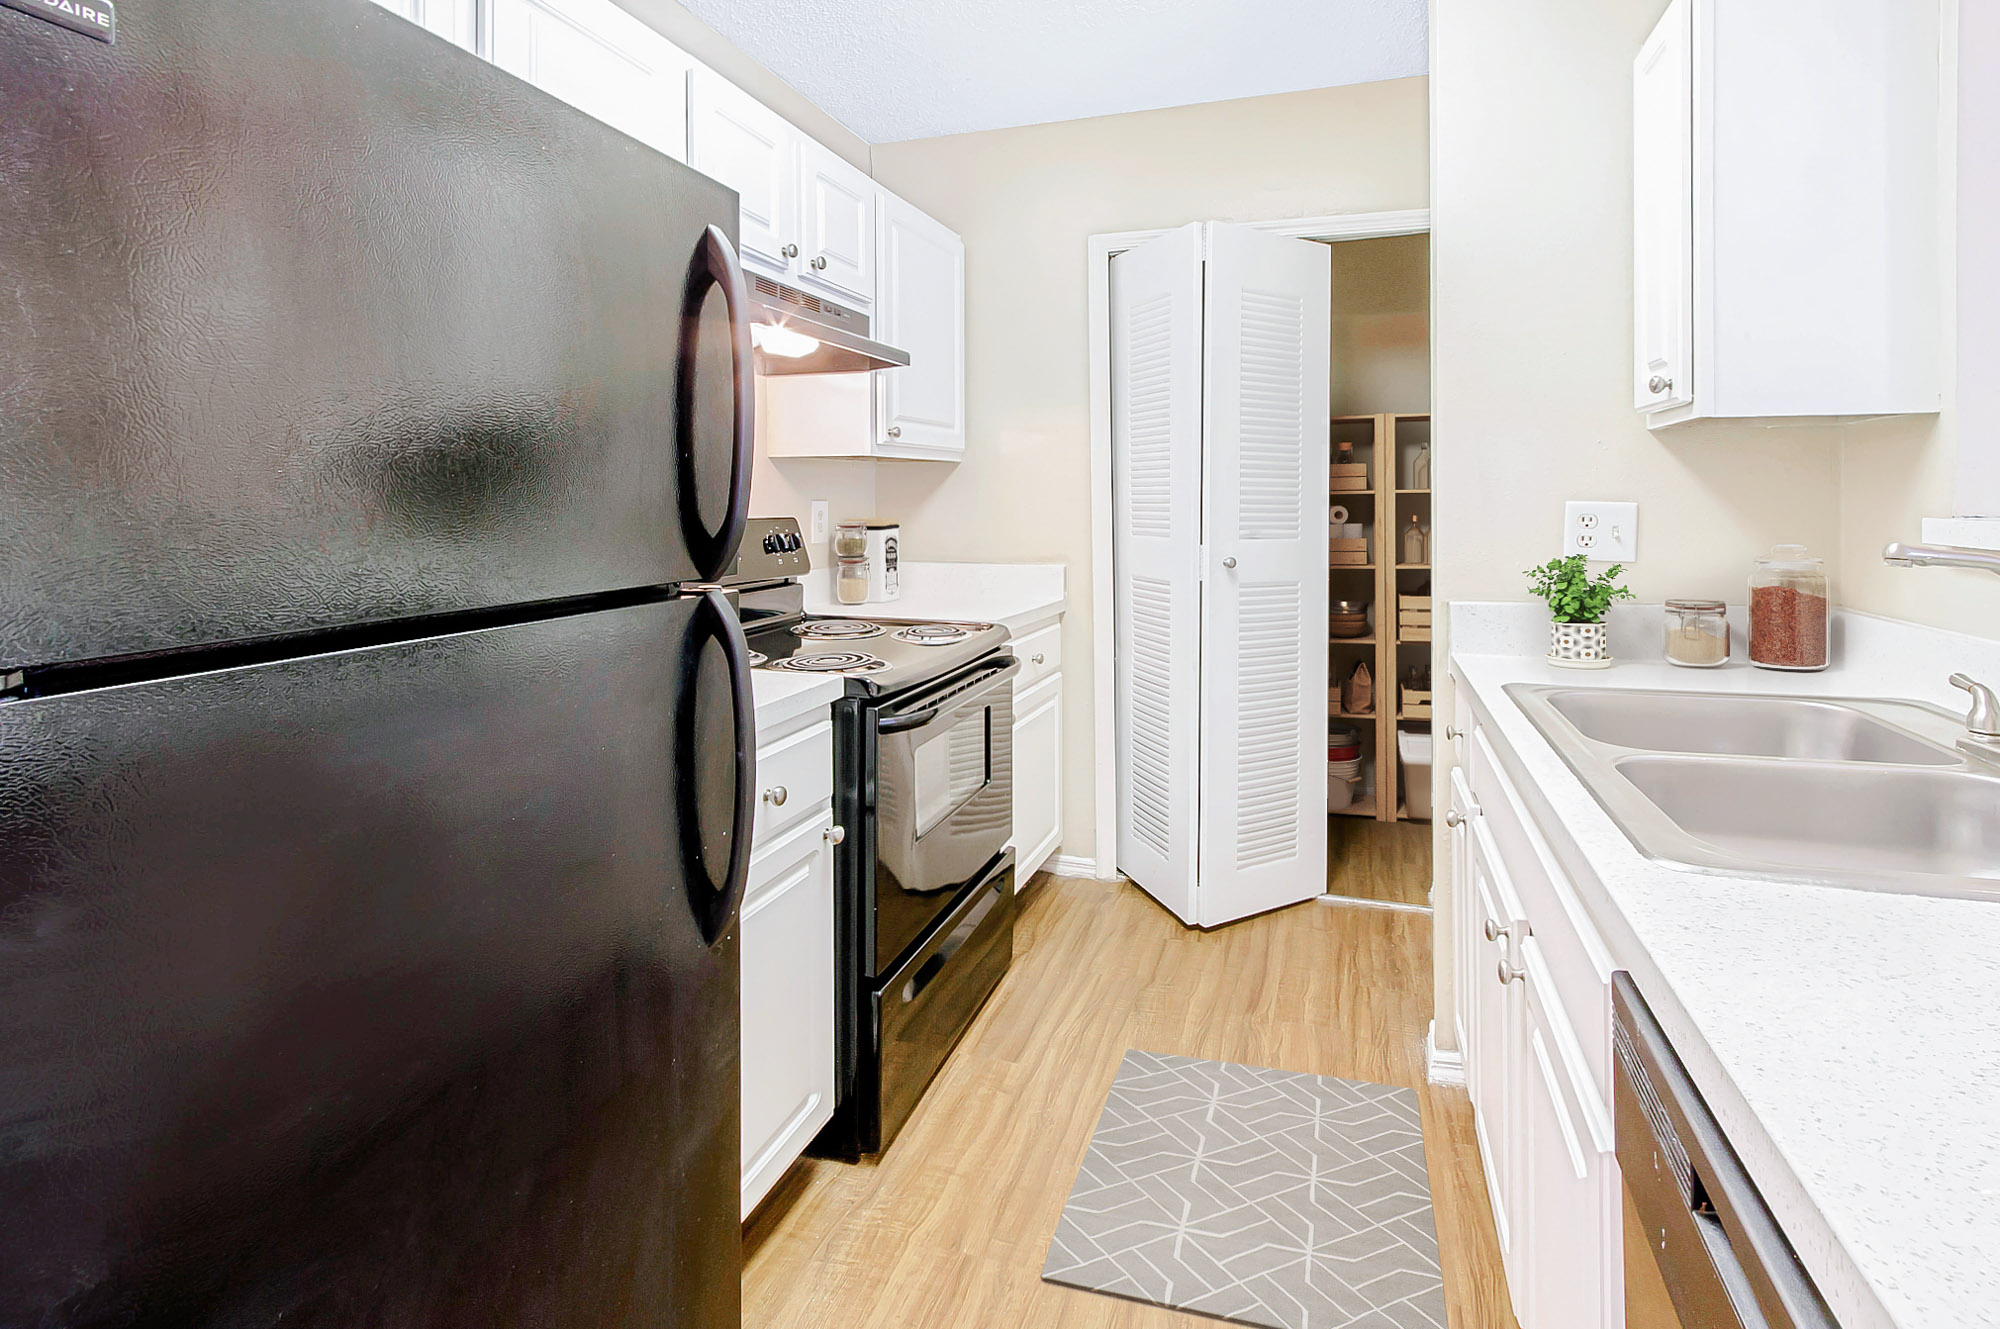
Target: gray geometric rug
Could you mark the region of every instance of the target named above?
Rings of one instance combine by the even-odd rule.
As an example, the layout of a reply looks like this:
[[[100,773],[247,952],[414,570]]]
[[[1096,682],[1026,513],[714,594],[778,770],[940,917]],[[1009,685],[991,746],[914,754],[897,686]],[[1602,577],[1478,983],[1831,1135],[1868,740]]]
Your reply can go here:
[[[1042,1276],[1048,1281],[1274,1329],[1446,1329],[1447,1317],[1416,1095],[1408,1089],[1133,1050],[1124,1058],[1052,1243]]]

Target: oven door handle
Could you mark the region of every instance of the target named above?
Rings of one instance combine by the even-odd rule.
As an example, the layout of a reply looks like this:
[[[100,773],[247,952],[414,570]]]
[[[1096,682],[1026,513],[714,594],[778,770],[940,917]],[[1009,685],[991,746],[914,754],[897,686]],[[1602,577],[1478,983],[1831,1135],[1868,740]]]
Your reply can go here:
[[[884,736],[908,732],[928,725],[949,709],[965,689],[961,688],[952,695],[929,707],[903,714],[880,716],[877,720],[877,733]],[[1020,671],[1020,663],[1015,657],[1009,656],[983,667],[967,679],[964,687]]]

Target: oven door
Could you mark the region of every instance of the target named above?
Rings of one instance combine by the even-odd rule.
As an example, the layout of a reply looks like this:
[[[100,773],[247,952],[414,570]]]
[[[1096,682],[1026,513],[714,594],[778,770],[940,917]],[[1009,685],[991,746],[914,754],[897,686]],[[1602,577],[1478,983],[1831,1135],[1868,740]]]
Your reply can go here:
[[[863,909],[863,957],[870,978],[889,973],[1003,851],[1012,837],[1012,686],[1020,665],[1010,654],[984,662],[917,695],[884,706],[874,714],[874,753],[864,790],[876,822],[872,909]]]

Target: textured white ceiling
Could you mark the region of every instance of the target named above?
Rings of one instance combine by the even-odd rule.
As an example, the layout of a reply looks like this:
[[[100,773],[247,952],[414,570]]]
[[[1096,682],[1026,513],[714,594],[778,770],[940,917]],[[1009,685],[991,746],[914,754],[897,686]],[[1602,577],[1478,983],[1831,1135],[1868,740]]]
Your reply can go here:
[[[1426,0],[681,0],[686,7],[870,143],[894,141],[1418,75],[1426,70]]]

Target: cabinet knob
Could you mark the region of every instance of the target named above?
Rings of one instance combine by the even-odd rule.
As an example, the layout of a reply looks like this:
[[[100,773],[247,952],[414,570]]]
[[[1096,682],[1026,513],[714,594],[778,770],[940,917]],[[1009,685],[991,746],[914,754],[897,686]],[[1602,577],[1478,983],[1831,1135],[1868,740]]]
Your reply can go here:
[[[798,246],[794,243],[789,243],[784,245],[781,251],[781,256],[787,259],[794,259],[798,257],[800,251]]]
[[[1653,375],[1648,382],[1648,391],[1656,395],[1668,393],[1673,387],[1673,379],[1660,375]]]
[[[1448,740],[1454,741],[1465,736],[1465,731],[1453,726],[1448,725],[1445,730],[1445,735]]]
[[[763,791],[762,799],[775,807],[783,807],[788,800],[788,790],[785,786],[777,785]]]
[[[828,259],[823,255],[815,257],[810,264],[815,270],[824,271],[828,265]]]
[[[845,827],[839,825],[835,825],[826,829],[823,834],[825,839],[829,844],[837,846],[843,843],[846,837]]]
[[[900,438],[902,434],[901,426],[891,425],[886,430],[887,436],[891,438]]]
[[[1237,560],[1233,557],[1226,557],[1222,559],[1222,566],[1226,569],[1234,569],[1237,565]]]
[[[1045,653],[1036,653],[1031,658],[1031,662],[1036,665],[1043,665],[1046,661]]]
[[[1455,808],[1448,811],[1445,820],[1448,827],[1456,829],[1466,824],[1472,816],[1479,815],[1480,810],[1475,803],[1468,811],[1462,812]]]
[[[1499,924],[1497,920],[1489,918],[1484,925],[1484,937],[1490,942],[1497,942],[1501,939],[1510,936],[1512,927]]]
[[[1503,985],[1525,979],[1525,969],[1512,964],[1503,956],[1497,963],[1497,973],[1498,981]]]

